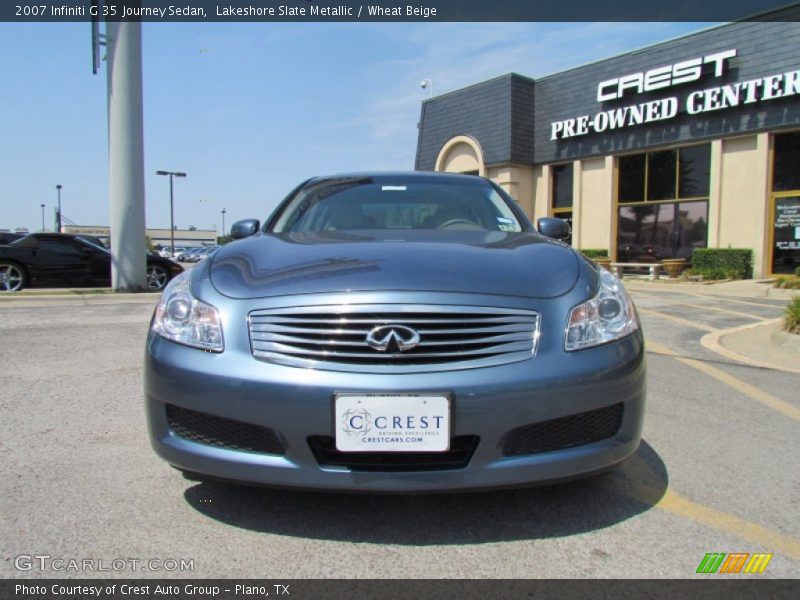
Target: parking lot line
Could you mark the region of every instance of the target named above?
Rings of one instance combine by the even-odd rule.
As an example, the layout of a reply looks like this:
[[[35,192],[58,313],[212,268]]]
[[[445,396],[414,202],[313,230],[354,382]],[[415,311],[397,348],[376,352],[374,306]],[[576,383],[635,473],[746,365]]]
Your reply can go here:
[[[705,310],[711,310],[724,313],[747,318],[753,319],[757,321],[766,321],[767,319],[753,315],[753,314],[727,309],[715,306],[711,306],[707,305],[686,303],[681,305],[683,306],[697,308]]]
[[[772,302],[780,302],[780,299],[764,299],[768,302],[758,302],[736,299],[728,297],[709,294],[702,294],[695,292],[686,291],[684,292],[680,292],[687,295],[707,299],[711,299],[719,301],[761,307],[782,309],[782,305],[771,303]]]
[[[637,298],[641,298],[649,300],[663,300],[662,296],[657,293],[655,294],[641,292],[638,290],[629,290],[629,294],[636,300]]]
[[[658,353],[668,356],[713,378],[773,410],[796,421],[800,421],[800,409],[758,388],[697,359],[682,357],[668,348],[650,340],[646,340],[646,346]]]
[[[795,560],[800,560],[800,540],[791,536],[734,515],[688,499],[669,487],[663,491],[650,485],[639,485],[619,492],[624,496],[674,515],[685,518],[714,529],[727,533],[756,544],[767,550],[782,554]],[[651,473],[653,477],[658,477],[653,468],[638,456],[634,456],[630,461],[638,461],[640,466]]]
[[[636,307],[639,313],[649,315],[678,323],[682,325],[710,332],[716,332],[718,329],[703,324],[696,321],[693,321],[672,315],[649,309],[644,309]]]
[[[697,522],[734,535],[755,543],[767,550],[789,556],[796,560],[800,560],[800,540],[791,537],[738,517],[689,500],[676,493],[672,489],[668,489],[656,506],[669,513],[685,517]]]

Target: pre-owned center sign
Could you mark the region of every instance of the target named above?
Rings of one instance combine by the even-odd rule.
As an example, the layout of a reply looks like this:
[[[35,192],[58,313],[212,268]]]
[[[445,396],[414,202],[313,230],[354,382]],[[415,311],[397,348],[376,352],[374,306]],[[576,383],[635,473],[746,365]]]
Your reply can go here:
[[[800,71],[791,71],[760,78],[693,91],[686,96],[681,104],[677,95],[601,111],[592,116],[584,115],[551,123],[551,140],[565,139],[654,122],[669,120],[677,115],[682,103],[686,114],[699,114],[800,94]],[[597,102],[604,102],[616,100],[637,94],[648,93],[697,81],[704,77],[705,72],[714,79],[726,74],[730,62],[737,54],[736,48],[719,52],[640,72],[632,73],[600,82],[597,87]]]

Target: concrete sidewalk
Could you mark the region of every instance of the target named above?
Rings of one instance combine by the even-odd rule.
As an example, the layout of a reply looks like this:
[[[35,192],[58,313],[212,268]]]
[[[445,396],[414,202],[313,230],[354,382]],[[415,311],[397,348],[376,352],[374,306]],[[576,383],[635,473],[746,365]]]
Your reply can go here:
[[[800,335],[785,332],[782,328],[783,320],[779,318],[762,321],[708,334],[702,340],[703,346],[728,358],[745,364],[795,373],[800,373]],[[708,297],[749,299],[756,303],[766,301],[776,307],[780,301],[788,302],[793,296],[800,296],[800,290],[790,290],[773,288],[771,280],[744,280],[710,284],[662,280],[652,281],[641,279],[625,278],[624,285],[635,296],[637,292],[649,294],[668,293],[683,293]]]
[[[686,282],[675,279],[663,278],[653,281],[643,277],[635,276],[627,276],[623,279],[626,289],[652,292],[651,291],[691,292],[712,296],[716,295],[730,297],[765,298],[789,301],[794,296],[800,296],[800,290],[781,289],[773,287],[774,280],[770,279],[754,280],[738,280],[719,282]]]

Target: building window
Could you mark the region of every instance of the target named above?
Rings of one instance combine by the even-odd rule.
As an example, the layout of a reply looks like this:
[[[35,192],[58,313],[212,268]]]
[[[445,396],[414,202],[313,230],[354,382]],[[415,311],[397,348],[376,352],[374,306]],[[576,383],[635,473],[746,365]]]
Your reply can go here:
[[[710,175],[711,147],[709,143],[704,145],[687,147],[679,150],[678,192],[678,198],[708,197],[710,186]]]
[[[771,272],[775,274],[792,274],[800,265],[800,132],[775,135],[774,141],[774,152],[772,194]]]
[[[572,216],[573,196],[573,163],[555,165],[551,167],[552,176],[551,201],[551,210],[554,217],[560,218],[565,220],[569,223],[571,231],[573,222]],[[563,240],[569,244],[573,243],[571,234],[567,239]]]
[[[646,154],[636,154],[638,155],[623,156],[619,158],[618,169],[619,167],[619,199],[619,203],[639,202],[645,199],[644,193],[646,177]]]
[[[708,197],[710,185],[710,143],[696,146],[623,156],[618,159],[618,212],[617,259],[621,262],[656,262],[665,258],[690,258],[694,248],[707,246]]]
[[[677,152],[673,150],[655,152],[647,154],[647,170],[646,174],[647,182],[647,194],[645,199],[651,201],[656,201],[667,200],[676,198],[676,156]]]
[[[696,146],[619,157],[618,163],[619,177],[619,188],[618,199],[619,203],[627,203],[704,198],[709,195],[710,171],[710,143]]]
[[[800,190],[800,132],[776,135],[774,142],[774,162],[772,190],[776,192]]]
[[[694,249],[707,246],[708,201],[690,201],[688,202],[667,202],[620,206],[618,215],[617,260],[621,262],[644,263],[657,262],[665,258],[683,258],[689,260]]]
[[[552,207],[554,210],[561,209],[571,209],[573,202],[573,163],[567,163],[569,164],[557,165],[552,166]]]

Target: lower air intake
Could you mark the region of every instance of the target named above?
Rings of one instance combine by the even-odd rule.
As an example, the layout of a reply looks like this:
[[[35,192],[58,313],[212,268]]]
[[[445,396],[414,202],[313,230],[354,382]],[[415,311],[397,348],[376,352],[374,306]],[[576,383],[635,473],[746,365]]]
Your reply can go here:
[[[257,453],[283,455],[285,450],[276,433],[270,428],[220,417],[172,405],[167,403],[166,410],[169,427],[176,436],[193,442],[224,449]]]
[[[512,430],[506,435],[502,448],[503,455],[508,456],[528,455],[561,450],[598,442],[613,437],[620,429],[623,413],[623,403],[604,408],[528,425]]]

